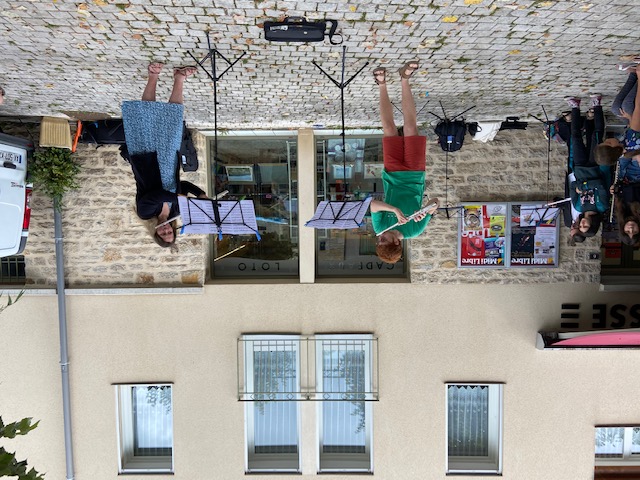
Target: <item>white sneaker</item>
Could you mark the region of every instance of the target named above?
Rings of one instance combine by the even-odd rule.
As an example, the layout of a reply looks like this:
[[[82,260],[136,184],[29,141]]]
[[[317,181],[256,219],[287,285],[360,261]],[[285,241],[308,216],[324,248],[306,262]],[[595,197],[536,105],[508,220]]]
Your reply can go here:
[[[591,93],[589,96],[591,101],[590,106],[593,107],[597,106],[601,106],[602,96],[600,93]]]
[[[580,108],[581,99],[577,97],[572,96],[568,96],[564,98],[564,99],[571,108]]]

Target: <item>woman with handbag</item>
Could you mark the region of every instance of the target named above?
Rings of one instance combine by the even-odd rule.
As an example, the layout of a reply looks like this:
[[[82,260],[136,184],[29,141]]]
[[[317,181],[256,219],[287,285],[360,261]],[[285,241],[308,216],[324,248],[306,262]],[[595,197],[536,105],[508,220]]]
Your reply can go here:
[[[159,75],[163,67],[162,63],[151,63],[148,67],[148,80],[141,101],[125,101],[122,105],[123,122],[128,156],[136,182],[136,208],[138,216],[144,220],[155,218],[157,222],[154,238],[157,244],[163,247],[171,247],[176,241],[176,229],[175,222],[165,223],[171,218],[178,215],[177,195],[190,193],[201,198],[207,198],[205,192],[197,186],[179,179],[179,164],[177,155],[182,141],[183,119],[183,89],[186,78],[196,72],[196,67],[182,67],[174,69],[174,84],[168,103],[156,102],[156,88]]]

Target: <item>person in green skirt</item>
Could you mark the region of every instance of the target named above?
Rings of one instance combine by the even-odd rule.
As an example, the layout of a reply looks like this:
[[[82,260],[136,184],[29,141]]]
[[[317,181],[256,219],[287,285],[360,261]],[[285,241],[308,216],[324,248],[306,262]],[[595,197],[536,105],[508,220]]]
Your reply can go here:
[[[384,201],[375,200],[371,201],[372,222],[374,231],[379,234],[376,249],[377,256],[385,262],[392,264],[401,259],[403,250],[403,240],[416,237],[423,232],[439,205],[438,199],[433,199],[428,209],[409,220],[408,217],[421,209],[426,175],[426,137],[418,134],[416,106],[411,90],[409,79],[419,67],[419,62],[414,60],[403,65],[399,70],[401,81],[402,98],[401,102],[404,125],[401,130],[396,127],[393,116],[393,108],[388,95],[386,80],[386,69],[382,67],[374,68],[373,75],[380,91],[380,113],[383,129],[383,158],[384,166],[382,177],[384,192]]]

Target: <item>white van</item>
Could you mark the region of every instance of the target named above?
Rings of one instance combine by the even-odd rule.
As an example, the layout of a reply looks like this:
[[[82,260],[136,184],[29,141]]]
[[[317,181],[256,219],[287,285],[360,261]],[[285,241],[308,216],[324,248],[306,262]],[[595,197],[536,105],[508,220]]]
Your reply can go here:
[[[33,144],[27,140],[0,133],[0,257],[4,257],[19,254],[24,250],[27,241],[30,218],[31,185],[27,183],[27,165],[29,157],[33,151]]]

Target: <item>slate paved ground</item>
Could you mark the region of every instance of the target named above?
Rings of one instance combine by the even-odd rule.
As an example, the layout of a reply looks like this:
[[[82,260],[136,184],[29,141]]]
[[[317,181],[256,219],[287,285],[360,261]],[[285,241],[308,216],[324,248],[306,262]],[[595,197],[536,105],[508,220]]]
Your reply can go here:
[[[71,111],[98,112],[119,116],[121,100],[140,97],[147,63],[154,58],[173,66],[189,62],[188,50],[201,57],[207,52],[205,32],[209,31],[216,47],[229,59],[247,51],[245,58],[219,82],[219,125],[224,128],[282,128],[316,124],[339,125],[339,91],[311,63],[314,59],[328,71],[338,76],[342,48],[328,44],[273,44],[263,40],[262,22],[287,15],[337,19],[347,50],[347,75],[369,62],[364,72],[350,85],[346,93],[347,125],[354,126],[377,126],[377,92],[369,73],[378,64],[394,68],[415,57],[423,64],[414,84],[419,97],[420,122],[433,119],[427,112],[436,109],[441,99],[451,114],[472,105],[478,105],[469,118],[501,117],[507,114],[541,114],[541,103],[554,113],[564,108],[563,95],[601,91],[609,103],[626,76],[614,69],[621,56],[639,53],[640,6],[636,0],[421,0],[372,0],[365,2],[322,1],[184,0],[2,0],[0,15],[0,83],[7,91],[6,103],[0,107],[0,115],[43,115]],[[202,73],[188,82],[185,102],[189,124],[196,126],[213,125],[213,86]],[[159,98],[167,98],[172,76],[169,69],[161,78]],[[399,81],[389,87],[399,101]]]

